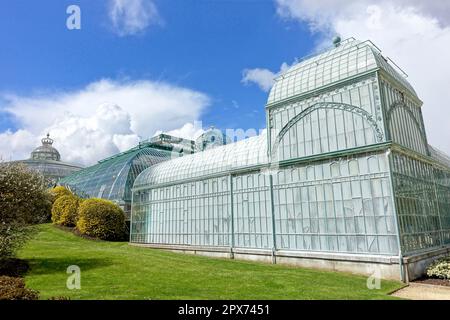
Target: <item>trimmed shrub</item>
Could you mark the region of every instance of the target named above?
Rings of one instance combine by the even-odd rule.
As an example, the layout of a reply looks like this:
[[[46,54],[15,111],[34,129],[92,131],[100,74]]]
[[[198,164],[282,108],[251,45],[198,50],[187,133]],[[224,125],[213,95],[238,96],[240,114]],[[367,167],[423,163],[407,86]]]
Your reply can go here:
[[[80,200],[76,196],[72,195],[63,195],[58,198],[54,203],[52,209],[52,223],[70,227],[74,227],[76,224],[78,212],[78,208]]]
[[[81,234],[105,240],[122,240],[125,234],[125,215],[122,209],[115,203],[107,200],[96,198],[84,200],[79,207],[78,214],[77,228]]]
[[[25,284],[23,279],[21,278],[4,276],[0,276],[0,300],[35,300],[39,299],[39,295],[37,291],[25,288]]]
[[[72,192],[63,186],[57,186],[49,190],[52,197],[52,202],[54,203],[58,198],[62,196],[73,195]]]
[[[442,279],[446,279],[450,280],[450,257],[446,257],[446,258],[439,259],[433,262],[427,269],[427,276],[429,277]]]

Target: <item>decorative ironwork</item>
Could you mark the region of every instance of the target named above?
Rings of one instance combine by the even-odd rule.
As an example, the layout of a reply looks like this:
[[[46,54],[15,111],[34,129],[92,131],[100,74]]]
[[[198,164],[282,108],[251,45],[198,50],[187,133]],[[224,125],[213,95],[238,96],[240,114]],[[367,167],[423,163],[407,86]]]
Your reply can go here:
[[[340,110],[350,112],[359,115],[365,119],[370,124],[373,129],[375,133],[377,142],[382,142],[384,137],[382,132],[375,119],[370,113],[363,109],[359,107],[353,105],[342,103],[325,102],[321,102],[313,105],[307,108],[297,115],[290,120],[281,130],[278,134],[276,138],[271,152],[272,158],[276,153],[278,149],[280,143],[286,133],[297,123],[305,117],[315,111],[321,109],[329,109]]]
[[[413,113],[407,106],[404,102],[405,101],[397,101],[390,106],[387,117],[388,123],[390,126],[392,117],[393,111],[399,108],[401,108],[408,113],[408,114],[412,119],[417,128],[419,129],[421,136],[424,140],[424,142],[426,142],[426,138],[424,133],[424,129],[422,125],[417,119]]]

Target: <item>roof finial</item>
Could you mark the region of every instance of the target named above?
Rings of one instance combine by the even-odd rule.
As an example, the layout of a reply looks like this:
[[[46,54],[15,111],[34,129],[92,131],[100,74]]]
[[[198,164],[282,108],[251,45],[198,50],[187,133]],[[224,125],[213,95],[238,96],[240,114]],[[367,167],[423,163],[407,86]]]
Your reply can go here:
[[[341,42],[341,37],[338,35],[333,38],[333,43],[335,47],[336,47],[340,46]]]
[[[45,145],[52,145],[53,143],[53,139],[50,138],[50,134],[48,132],[46,136],[46,137],[42,139],[41,140],[42,144]]]

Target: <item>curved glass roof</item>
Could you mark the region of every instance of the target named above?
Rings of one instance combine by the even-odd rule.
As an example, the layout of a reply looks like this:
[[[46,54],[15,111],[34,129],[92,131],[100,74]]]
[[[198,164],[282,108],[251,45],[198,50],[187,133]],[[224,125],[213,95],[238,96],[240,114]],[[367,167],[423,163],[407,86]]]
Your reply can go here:
[[[266,135],[263,134],[258,136],[249,138],[238,142],[221,146],[201,152],[168,161],[152,166],[141,173],[137,178],[134,184],[134,188],[161,184],[188,179],[193,179],[213,174],[226,173],[239,168],[260,165],[268,162],[267,153],[267,144]]]
[[[340,45],[333,49],[300,62],[293,66],[284,73],[275,79],[275,83],[270,92],[268,100],[268,104],[273,104],[291,97],[307,93],[330,85],[365,73],[382,69],[393,78],[407,89],[413,96],[418,97],[413,88],[405,78],[393,67],[388,62],[381,54],[381,51],[373,44],[369,41],[362,42],[354,39],[349,39],[340,43]]]
[[[59,184],[67,186],[74,192],[83,197],[96,197],[119,201],[131,201],[131,188],[136,177],[144,170],[152,165],[168,159],[174,154],[167,150],[162,150],[150,147],[136,147],[128,151],[100,161],[96,165],[86,168],[60,180]]]
[[[35,160],[27,159],[29,160],[24,160],[16,161],[25,164],[29,168],[39,172],[47,179],[53,184],[57,182],[58,180],[71,174],[82,169],[82,167],[72,164],[59,161],[51,160]]]

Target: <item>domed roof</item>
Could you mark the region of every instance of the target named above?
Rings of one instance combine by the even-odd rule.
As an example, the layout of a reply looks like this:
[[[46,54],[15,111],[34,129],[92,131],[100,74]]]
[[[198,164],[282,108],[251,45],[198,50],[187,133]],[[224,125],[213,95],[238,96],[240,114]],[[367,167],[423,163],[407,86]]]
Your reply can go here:
[[[417,98],[417,95],[413,88],[406,79],[404,75],[391,65],[386,58],[381,55],[381,51],[369,40],[362,42],[352,38],[342,41],[338,38],[334,40],[334,48],[325,52],[304,60],[294,65],[275,79],[275,83],[270,92],[268,100],[268,105],[272,105],[290,98],[305,94],[360,76],[376,71],[380,70],[402,86],[413,96]]]
[[[32,151],[30,159],[33,160],[49,160],[60,161],[61,157],[60,154],[57,149],[56,149],[52,146],[53,142],[52,138],[51,140],[49,133],[45,138],[41,139],[42,145],[38,147]]]
[[[226,136],[222,131],[213,127],[211,127],[205,131],[201,136],[196,139],[196,146],[197,150],[202,151],[210,149],[219,146],[225,145],[231,143],[231,139]]]

